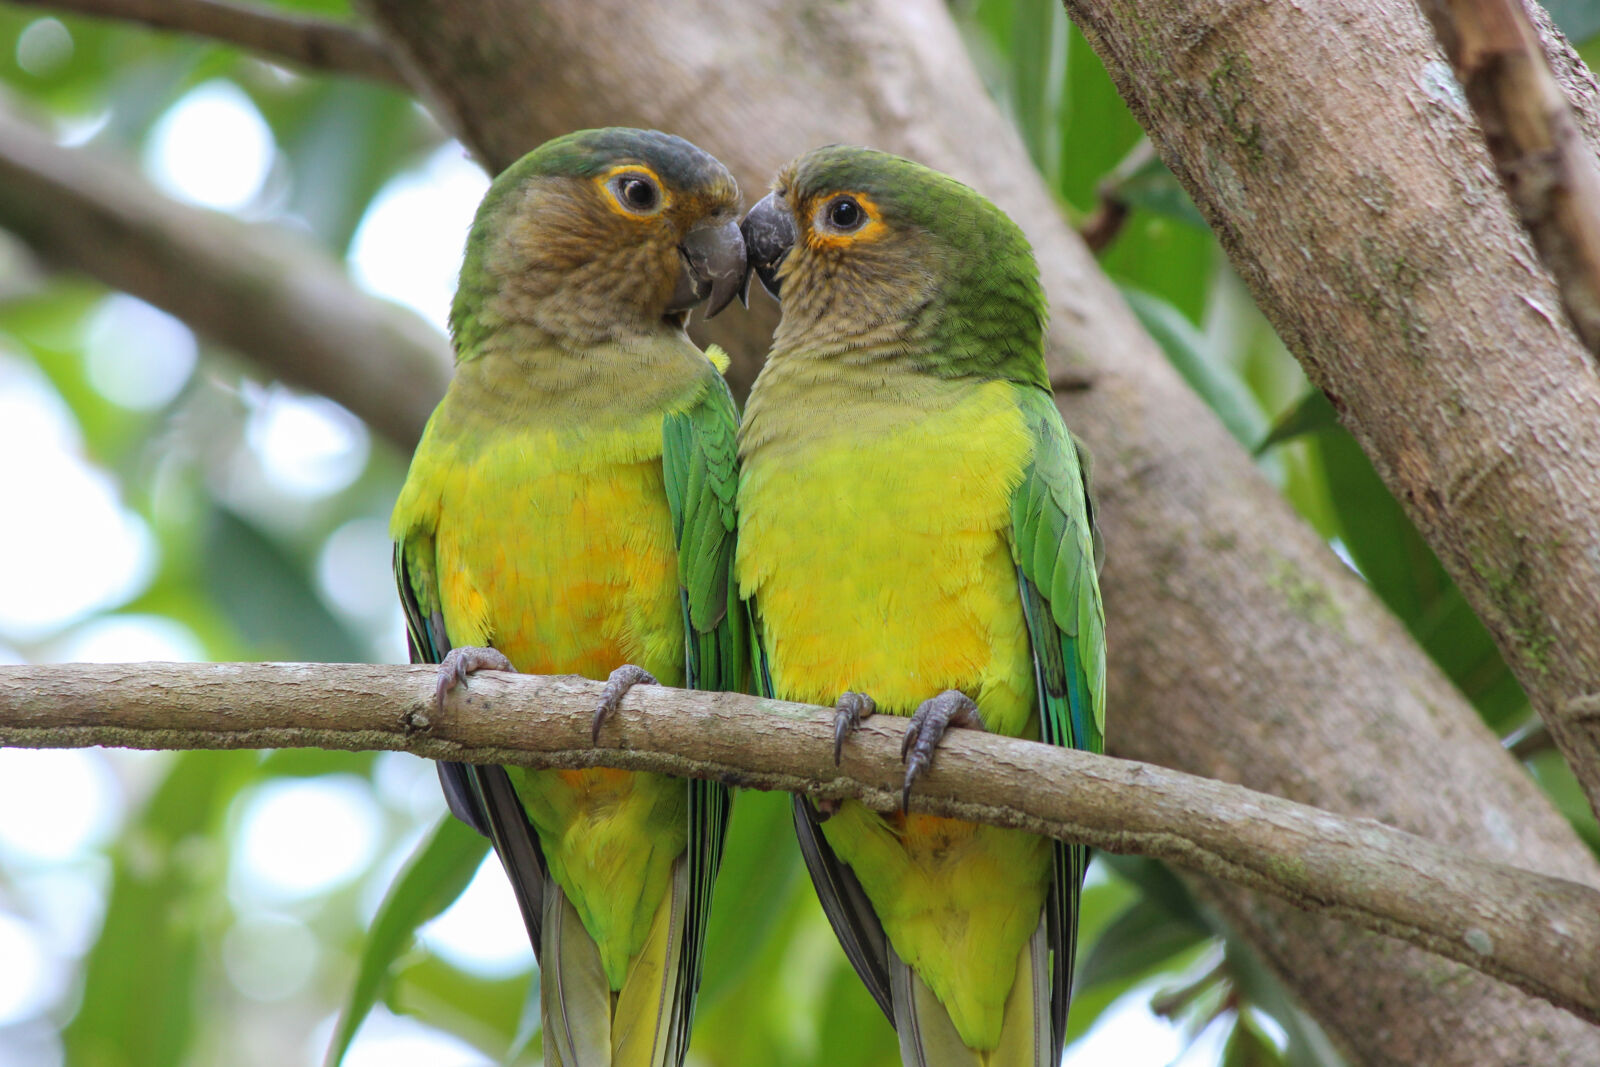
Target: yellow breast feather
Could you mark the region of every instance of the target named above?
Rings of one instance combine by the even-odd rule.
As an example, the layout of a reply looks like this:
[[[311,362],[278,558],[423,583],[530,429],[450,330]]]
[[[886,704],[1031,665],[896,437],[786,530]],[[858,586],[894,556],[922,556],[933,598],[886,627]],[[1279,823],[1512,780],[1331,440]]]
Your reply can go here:
[[[882,710],[907,715],[922,701],[949,687],[975,696],[990,729],[1014,735],[1037,729],[1033,700],[1031,655],[1009,547],[1010,493],[1019,482],[1032,444],[1008,383],[990,383],[936,415],[909,409],[905,418],[885,417],[865,441],[858,425],[847,438],[825,436],[793,445],[774,458],[757,451],[746,458],[737,572],[742,594],[756,598],[772,672],[790,699],[831,704],[846,688],[869,692]]]

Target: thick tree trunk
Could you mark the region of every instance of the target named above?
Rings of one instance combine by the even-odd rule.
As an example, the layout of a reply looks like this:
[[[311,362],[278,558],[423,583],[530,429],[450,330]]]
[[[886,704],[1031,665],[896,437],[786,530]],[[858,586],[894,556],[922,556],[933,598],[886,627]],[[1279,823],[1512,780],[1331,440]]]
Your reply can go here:
[[[1518,865],[1593,883],[1593,858],[1402,628],[1296,516],[1170,368],[1061,218],[1010,126],[986,97],[944,7],[934,0],[818,4],[796,0],[734,5],[708,1],[660,6],[570,0],[534,5],[505,0],[374,0],[368,5],[445,116],[490,166],[501,167],[551,135],[584,125],[631,124],[673,129],[714,152],[733,168],[752,201],[780,162],[831,140],[874,144],[952,172],[991,196],[1029,231],[1052,302],[1051,364],[1058,373],[1089,371],[1094,387],[1061,401],[1068,420],[1092,444],[1110,556],[1104,580],[1112,646],[1110,742],[1116,753],[1235,781],[1323,807],[1363,814]],[[1210,893],[1357,1062],[1380,1064],[1583,1063],[1600,1055],[1600,1034],[1574,1018],[1429,954],[1219,884]],[[1194,109],[1182,153],[1198,162],[1236,157],[1263,119],[1238,110]],[[1504,203],[1480,162],[1472,183],[1454,174],[1470,143],[1454,134],[1412,156],[1451,176],[1426,176],[1425,191],[1444,207],[1463,194]],[[1349,97],[1353,115],[1380,106],[1394,86],[1318,65],[1327,80],[1302,83],[1304,94],[1328,101]],[[1154,33],[1190,32],[1141,54],[1152,79],[1208,39],[1205,24],[1158,17],[1129,0]],[[1404,271],[1384,273],[1363,258],[1348,267],[1380,320],[1410,284]],[[745,381],[764,347],[766,316],[719,318]],[[1257,212],[1256,229],[1293,231],[1306,204],[1291,197]],[[1333,299],[1341,276],[1337,265],[1301,292],[1312,303]],[[1497,250],[1526,247],[1514,226],[1473,231]],[[1214,90],[1226,101],[1249,76],[1243,51]],[[1318,181],[1360,181],[1345,159],[1319,159]],[[1545,398],[1517,388],[1506,397],[1529,420],[1540,418]],[[1446,67],[1442,104],[1421,98],[1422,114],[1453,107]],[[1296,34],[1281,45],[1315,54],[1316,38]],[[1170,90],[1182,98],[1207,92],[1205,77]],[[1360,242],[1357,233],[1329,234],[1319,240]],[[1283,247],[1283,233],[1265,234],[1266,248]],[[1539,305],[1558,316],[1553,295]]]
[[[1364,5],[1242,5],[1221,0],[1069,4],[1167,161],[1216,228],[1233,262],[1314,382],[1321,386],[1491,632],[1596,807],[1600,811],[1600,515],[1600,374],[1569,326],[1558,292],[1509,206],[1465,99],[1424,20],[1409,0],[1378,0]]]

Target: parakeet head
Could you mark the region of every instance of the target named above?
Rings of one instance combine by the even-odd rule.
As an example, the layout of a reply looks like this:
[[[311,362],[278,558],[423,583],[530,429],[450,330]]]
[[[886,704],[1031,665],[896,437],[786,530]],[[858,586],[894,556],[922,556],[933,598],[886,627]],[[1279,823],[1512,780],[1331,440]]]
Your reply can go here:
[[[742,225],[750,268],[782,305],[782,321],[774,341],[773,359],[792,352],[864,362],[909,358],[920,369],[947,377],[1005,378],[1047,383],[1042,356],[1045,303],[1032,250],[1019,228],[985,197],[950,177],[903,158],[866,148],[835,145],[817,149],[794,159],[777,174],[772,191],[751,210]]]
[[[498,175],[485,196],[472,225],[450,322],[459,355],[469,359],[483,340],[506,323],[522,324],[582,346],[665,328],[682,329],[692,308],[708,300],[708,315],[716,314],[739,293],[745,274],[744,244],[737,224],[739,193],[735,179],[718,160],[681,137],[621,127],[578,131],[547,142]]]

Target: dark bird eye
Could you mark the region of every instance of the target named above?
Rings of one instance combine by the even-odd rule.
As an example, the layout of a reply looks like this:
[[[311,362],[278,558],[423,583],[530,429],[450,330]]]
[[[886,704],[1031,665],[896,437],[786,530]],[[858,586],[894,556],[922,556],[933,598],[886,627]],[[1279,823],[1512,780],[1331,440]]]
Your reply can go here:
[[[636,211],[648,211],[654,208],[658,201],[658,192],[654,184],[647,179],[639,176],[625,176],[619,180],[617,188],[619,196],[625,206]]]
[[[857,202],[851,197],[846,196],[837,198],[830,203],[827,209],[827,218],[831,225],[838,230],[847,231],[856,229],[864,222],[865,214]]]

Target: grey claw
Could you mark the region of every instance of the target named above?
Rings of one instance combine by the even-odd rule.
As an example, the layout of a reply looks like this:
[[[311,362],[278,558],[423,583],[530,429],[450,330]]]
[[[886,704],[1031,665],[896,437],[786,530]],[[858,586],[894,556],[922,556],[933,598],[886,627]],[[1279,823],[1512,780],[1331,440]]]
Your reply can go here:
[[[908,810],[910,791],[915,781],[929,766],[936,748],[948,728],[954,726],[984,729],[976,704],[962,692],[947,690],[921,704],[913,715],[902,742],[902,760],[908,764],[902,794],[902,811]]]
[[[593,716],[591,736],[593,745],[598,746],[601,729],[607,717],[616,711],[627,694],[635,685],[644,684],[655,685],[659,682],[650,672],[631,664],[624,664],[610,673]]]
[[[861,722],[875,713],[876,709],[875,703],[868,694],[850,691],[841,695],[836,705],[833,754],[836,766],[840,764],[842,757],[842,746],[848,735],[858,728]]]
[[[436,709],[442,713],[449,692],[457,686],[466,684],[471,674],[481,670],[491,670],[514,673],[515,669],[505,655],[492,647],[474,646],[465,646],[451,649],[438,667],[435,691]]]

